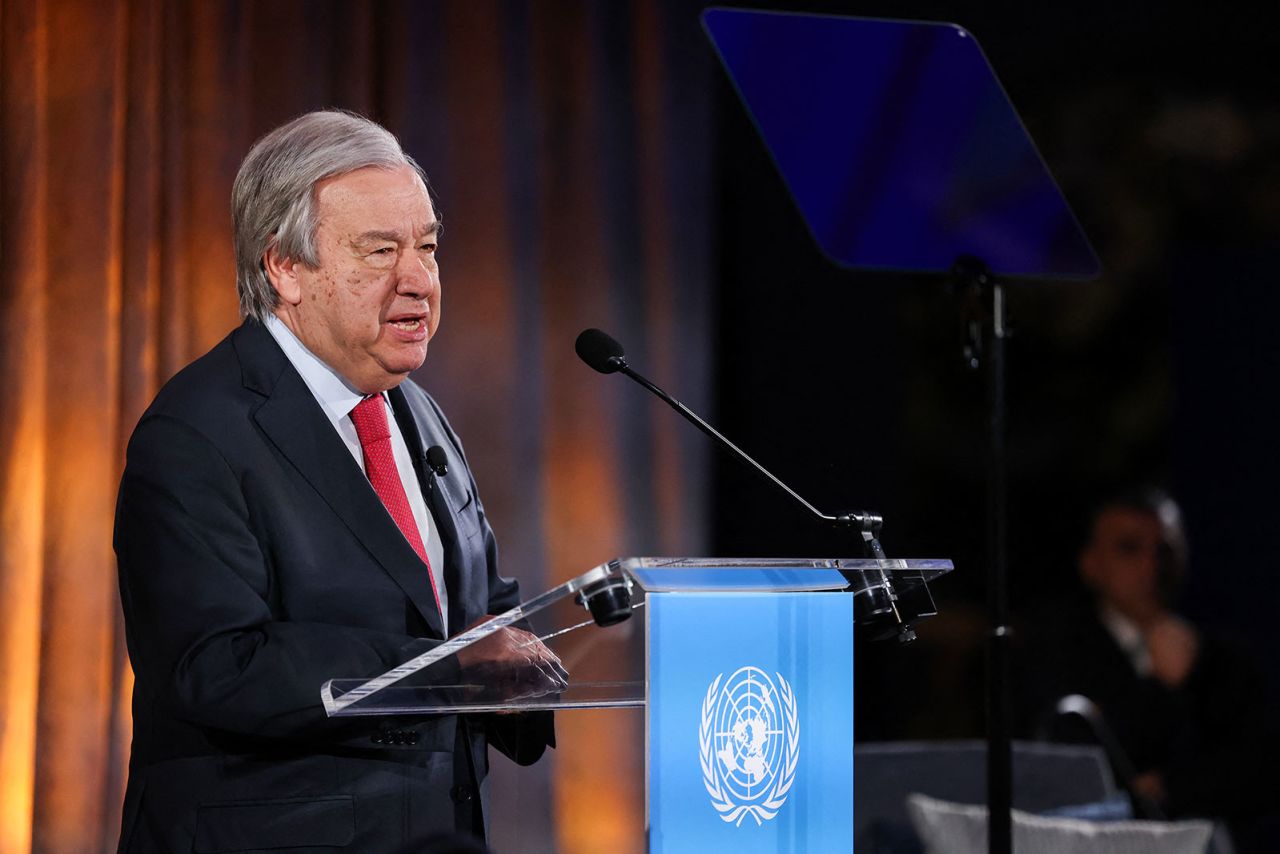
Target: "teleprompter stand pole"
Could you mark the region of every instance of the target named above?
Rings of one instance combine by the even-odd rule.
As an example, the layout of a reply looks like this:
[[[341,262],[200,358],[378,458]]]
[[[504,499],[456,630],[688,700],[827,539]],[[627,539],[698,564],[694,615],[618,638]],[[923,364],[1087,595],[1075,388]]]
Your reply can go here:
[[[987,640],[987,750],[988,854],[1012,854],[1012,762],[1009,669],[1011,637],[1007,589],[1007,530],[1008,524],[1006,426],[1006,341],[1009,335],[1004,286],[994,279],[981,261],[968,257],[957,260],[951,274],[965,305],[965,322],[968,338],[964,354],[971,369],[984,369],[987,398],[987,597],[989,632]]]

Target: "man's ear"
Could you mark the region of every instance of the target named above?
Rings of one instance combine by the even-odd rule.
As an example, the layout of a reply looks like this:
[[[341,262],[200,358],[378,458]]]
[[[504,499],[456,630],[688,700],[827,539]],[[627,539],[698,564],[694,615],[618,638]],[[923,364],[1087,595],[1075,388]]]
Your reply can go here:
[[[301,289],[298,276],[299,264],[295,259],[282,257],[277,243],[273,241],[269,246],[263,256],[262,263],[265,272],[282,302],[289,305],[298,305],[301,301]]]

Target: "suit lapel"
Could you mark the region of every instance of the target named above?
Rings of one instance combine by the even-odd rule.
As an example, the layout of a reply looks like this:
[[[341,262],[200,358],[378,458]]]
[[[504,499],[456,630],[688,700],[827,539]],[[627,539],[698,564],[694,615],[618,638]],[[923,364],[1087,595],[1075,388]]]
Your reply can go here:
[[[420,413],[410,406],[402,386],[388,392],[393,412],[414,460],[419,482],[440,536],[444,559],[444,577],[450,605],[449,625],[455,634],[467,627],[466,603],[472,600],[468,574],[462,571],[465,561],[457,524],[457,515],[460,508],[454,506],[448,492],[441,483],[441,478],[433,473],[425,464],[425,450],[433,445],[447,446],[447,439],[431,424],[419,420]]]
[[[395,523],[306,385],[265,329],[255,323],[242,325],[236,343],[244,371],[245,386],[265,395],[263,403],[252,413],[255,421],[271,441],[322,498],[415,605],[434,637],[443,637],[442,626],[424,565]]]

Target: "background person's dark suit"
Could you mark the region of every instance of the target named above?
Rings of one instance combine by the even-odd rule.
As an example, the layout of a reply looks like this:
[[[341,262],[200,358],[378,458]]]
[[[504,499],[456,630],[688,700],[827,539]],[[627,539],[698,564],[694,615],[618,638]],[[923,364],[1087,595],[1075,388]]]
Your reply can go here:
[[[551,739],[549,717],[461,722],[457,717],[389,721],[327,719],[320,704],[319,686],[332,676],[372,676],[439,643],[443,633],[426,572],[300,376],[263,326],[250,320],[168,383],[142,418],[130,442],[117,512],[116,543],[130,657],[136,675],[133,746],[121,841],[124,851],[207,851],[346,845],[361,851],[389,850],[427,832],[480,828],[487,739],[521,763],[534,762]],[[433,444],[446,449],[449,473],[438,479],[416,461],[420,483],[441,535],[453,632],[518,602],[516,583],[498,576],[495,542],[459,444],[433,400],[409,380],[388,394],[414,460]],[[411,744],[378,744],[390,724]]]
[[[1234,834],[1247,833],[1249,821],[1273,808],[1270,787],[1263,782],[1273,775],[1276,758],[1275,727],[1270,723],[1260,676],[1250,657],[1240,647],[1203,632],[1195,664],[1181,685],[1169,686],[1153,676],[1140,674],[1099,618],[1096,603],[1084,596],[1072,602],[1057,602],[1026,623],[1020,657],[1020,705],[1028,734],[1048,724],[1057,701],[1068,694],[1083,694],[1097,705],[1135,772],[1160,772],[1168,795],[1161,808],[1173,818],[1204,816],[1228,819]],[[1073,718],[1054,720],[1048,731],[1062,740],[1091,741],[1091,734]]]

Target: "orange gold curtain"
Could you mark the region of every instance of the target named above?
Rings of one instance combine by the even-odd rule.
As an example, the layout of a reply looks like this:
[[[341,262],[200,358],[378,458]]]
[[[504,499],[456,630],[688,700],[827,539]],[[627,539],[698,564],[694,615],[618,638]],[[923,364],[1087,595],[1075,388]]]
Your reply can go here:
[[[0,220],[0,314],[5,392],[0,398],[0,667],[0,851],[85,851],[113,849],[128,753],[130,672],[124,650],[111,545],[112,511],[124,443],[137,417],[165,376],[209,345],[235,320],[234,302],[225,287],[232,270],[226,253],[192,251],[195,247],[227,244],[226,218],[206,215],[201,200],[225,193],[228,169],[189,169],[186,123],[203,112],[211,120],[218,104],[190,102],[185,51],[167,40],[180,26],[181,11],[161,3],[51,2],[0,6],[3,216]],[[186,102],[184,119],[168,122],[165,108],[175,100]],[[237,140],[225,139],[204,153],[233,152]]]
[[[362,111],[388,124],[431,175],[444,211],[445,325],[419,380],[440,398],[467,444],[510,571],[533,593],[621,553],[696,552],[701,545],[700,444],[633,391],[586,371],[571,354],[573,336],[586,325],[611,328],[649,357],[648,372],[696,405],[705,394],[705,95],[710,68],[698,38],[695,3],[489,2],[163,2],[159,0],[0,0],[0,508],[0,852],[114,850],[128,757],[131,677],[125,652],[111,545],[113,507],[125,443],[136,419],[166,378],[218,341],[237,322],[228,207],[229,188],[240,159],[256,136],[298,112],[330,105]],[[526,823],[551,809],[545,842],[522,850],[642,850],[643,768],[641,719],[589,715],[561,722],[560,748],[546,767],[518,772],[543,792],[520,797]]]

